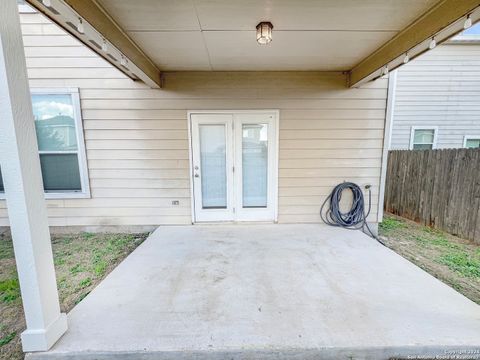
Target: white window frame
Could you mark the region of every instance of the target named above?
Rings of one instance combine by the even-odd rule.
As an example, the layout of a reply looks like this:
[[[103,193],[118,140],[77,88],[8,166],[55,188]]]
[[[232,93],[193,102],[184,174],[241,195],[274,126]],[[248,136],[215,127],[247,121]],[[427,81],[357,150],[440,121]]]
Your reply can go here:
[[[432,150],[437,148],[437,143],[438,127],[436,126],[412,126],[411,129],[410,140],[409,149],[413,151],[414,143],[414,135],[416,130],[433,130],[434,132],[434,136],[432,146]]]
[[[91,197],[87,162],[84,136],[83,129],[83,122],[81,112],[79,92],[78,88],[31,88],[30,91],[31,95],[69,95],[71,96],[74,115],[77,145],[78,149],[77,151],[65,152],[38,151],[38,154],[59,153],[73,153],[77,153],[81,186],[81,191],[44,192],[46,199],[64,199],[87,198]],[[5,193],[0,191],[0,199],[5,199]]]
[[[480,140],[480,134],[478,135],[465,135],[464,138],[463,144],[463,148],[466,148],[466,144],[468,140]]]

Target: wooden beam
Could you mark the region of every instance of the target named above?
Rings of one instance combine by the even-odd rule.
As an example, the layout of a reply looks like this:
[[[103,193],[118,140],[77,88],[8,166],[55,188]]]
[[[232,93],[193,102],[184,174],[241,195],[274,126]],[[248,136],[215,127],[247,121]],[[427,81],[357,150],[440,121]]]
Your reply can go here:
[[[442,0],[427,12],[404,29],[389,41],[373,53],[364,59],[351,70],[349,74],[349,87],[359,86],[362,83],[372,79],[372,75],[384,66],[402,55],[419,44],[431,38],[444,29],[448,27],[475,10],[480,4],[480,0]],[[447,36],[451,36],[463,28],[456,28]]]
[[[106,60],[130,77],[134,78],[132,71],[128,71],[117,61],[112,60],[107,54],[103,52],[96,46],[91,43],[90,39],[86,38],[85,34],[80,34],[69,26],[69,22],[65,14],[57,14],[60,8],[69,8],[75,12],[84,22],[89,24],[92,28],[119,51],[131,63],[144,74],[134,74],[152,87],[161,87],[161,81],[160,72],[152,60],[151,61],[135,43],[111,17],[96,0],[63,0],[51,1],[52,8],[45,7],[41,0],[27,0],[28,3],[43,13],[56,23],[61,26],[75,37],[97,53]],[[55,11],[51,10],[57,2]]]

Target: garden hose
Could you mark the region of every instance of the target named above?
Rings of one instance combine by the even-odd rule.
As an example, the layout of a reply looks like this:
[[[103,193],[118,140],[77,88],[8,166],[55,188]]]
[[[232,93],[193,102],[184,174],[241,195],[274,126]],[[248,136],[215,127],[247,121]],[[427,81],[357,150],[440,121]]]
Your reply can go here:
[[[344,182],[335,186],[335,187],[323,203],[320,210],[320,217],[327,225],[353,230],[361,230],[365,232],[365,230],[374,238],[383,245],[385,245],[371,230],[367,222],[367,217],[369,216],[371,209],[371,195],[370,184],[365,187],[368,191],[369,202],[368,203],[368,209],[366,209],[364,196],[362,190],[357,184],[350,182]],[[353,193],[352,205],[349,211],[342,212],[340,208],[340,203],[342,196],[343,190],[349,190]]]

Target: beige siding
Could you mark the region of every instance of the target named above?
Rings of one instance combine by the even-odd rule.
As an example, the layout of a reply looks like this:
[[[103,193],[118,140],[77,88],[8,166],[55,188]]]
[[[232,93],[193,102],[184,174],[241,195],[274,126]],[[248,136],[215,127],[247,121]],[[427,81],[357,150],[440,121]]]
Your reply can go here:
[[[131,81],[37,14],[22,15],[31,87],[79,87],[80,93],[92,199],[48,200],[50,225],[135,225],[184,224],[191,223],[187,111],[205,109],[280,109],[279,190],[279,222],[319,222],[319,206],[334,185],[345,180],[373,185],[373,208],[371,220],[375,222],[381,163],[387,80],[382,79],[359,89],[346,89],[346,77],[340,73],[287,72],[283,73],[166,73],[164,90],[153,90],[140,83]],[[2,202],[0,212],[0,225],[7,225],[5,206]],[[172,200],[179,200],[180,206],[172,206]]]
[[[446,44],[438,47],[398,70],[391,149],[408,149],[410,144],[411,126],[438,126],[437,143],[437,148],[456,148],[463,147],[464,135],[480,135],[480,44]]]

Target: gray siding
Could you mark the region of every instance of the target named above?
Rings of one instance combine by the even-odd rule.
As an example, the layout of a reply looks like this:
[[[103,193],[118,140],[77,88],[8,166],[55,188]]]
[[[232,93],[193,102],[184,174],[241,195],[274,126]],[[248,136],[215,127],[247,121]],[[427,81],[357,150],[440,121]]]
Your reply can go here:
[[[456,148],[463,147],[464,135],[480,135],[480,45],[458,44],[447,44],[438,47],[399,69],[397,73],[397,81],[392,134],[391,149],[409,149],[411,126],[438,126],[437,148]]]

